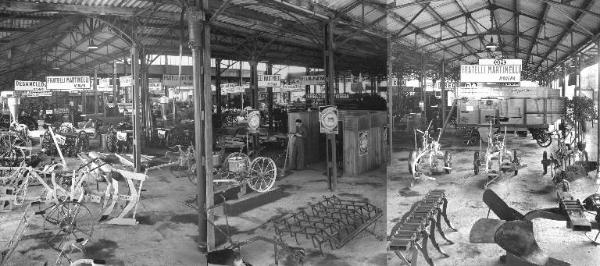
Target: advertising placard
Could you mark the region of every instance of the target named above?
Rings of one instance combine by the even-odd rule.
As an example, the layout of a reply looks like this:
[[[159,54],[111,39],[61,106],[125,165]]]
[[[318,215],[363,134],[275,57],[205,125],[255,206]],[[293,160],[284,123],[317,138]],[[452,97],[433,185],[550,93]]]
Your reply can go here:
[[[123,76],[119,77],[119,86],[122,87],[129,87],[133,86],[133,83],[132,76]]]
[[[111,78],[103,78],[99,79],[99,82],[97,86],[97,91],[102,92],[112,92],[113,90],[113,79]]]
[[[301,83],[301,85],[305,86],[308,85],[324,85],[326,84],[326,80],[325,75],[310,75],[306,76],[302,76]]]
[[[27,81],[15,80],[15,86],[14,90],[17,91],[45,91],[46,89],[46,83],[41,81]]]
[[[338,134],[338,112],[336,106],[321,106],[319,114],[320,128],[320,133],[331,134]]]
[[[65,91],[69,91],[90,90],[91,88],[91,80],[89,76],[46,76],[46,84],[47,90]]]
[[[163,74],[163,78],[162,81],[164,86],[171,87],[179,87],[177,86],[186,87],[193,87],[193,76],[189,75],[180,75],[182,76],[176,75],[171,75]]]
[[[359,131],[359,156],[363,156],[368,154],[368,131]]]
[[[258,87],[264,87],[262,88],[271,87],[280,87],[281,85],[281,76],[279,75],[258,75]]]
[[[256,133],[260,125],[260,111],[254,110],[248,112],[247,117],[248,125],[248,129],[250,133]]]

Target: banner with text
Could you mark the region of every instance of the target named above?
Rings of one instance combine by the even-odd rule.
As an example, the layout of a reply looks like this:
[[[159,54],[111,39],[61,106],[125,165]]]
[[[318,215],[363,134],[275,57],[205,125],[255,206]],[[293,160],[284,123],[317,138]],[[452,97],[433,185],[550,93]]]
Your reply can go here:
[[[281,85],[281,76],[279,75],[258,75],[258,87],[266,88],[267,87],[280,87]]]
[[[171,87],[180,87],[178,86],[185,87],[193,87],[193,76],[189,75],[180,75],[182,76],[176,75],[168,75],[164,74],[163,77],[162,81],[164,86]]]
[[[119,78],[119,87],[129,87],[133,86],[133,83],[132,76],[122,76],[120,77]]]
[[[91,89],[91,80],[89,76],[46,76],[46,82],[47,90],[71,91],[86,90]]]
[[[521,78],[521,74],[522,66],[520,65],[461,65],[461,77],[460,75],[461,82],[520,82]]]
[[[113,91],[113,87],[112,82],[113,84],[113,79],[111,78],[100,78],[99,81],[97,88],[98,91],[101,92],[111,92]]]
[[[325,85],[326,83],[326,77],[323,75],[313,75],[311,76],[302,76],[301,83],[303,86],[310,85]]]
[[[46,83],[41,81],[27,81],[15,80],[15,91],[45,91],[46,89]]]

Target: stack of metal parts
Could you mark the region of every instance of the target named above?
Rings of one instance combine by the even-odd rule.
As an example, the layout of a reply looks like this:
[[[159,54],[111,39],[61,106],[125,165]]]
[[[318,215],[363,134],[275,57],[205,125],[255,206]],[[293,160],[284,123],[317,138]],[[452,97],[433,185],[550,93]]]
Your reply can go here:
[[[455,231],[448,218],[446,211],[448,202],[444,190],[433,190],[428,192],[424,199],[415,203],[407,214],[405,214],[401,221],[393,227],[389,238],[390,244],[390,248],[405,264],[415,266],[417,265],[418,252],[420,251],[429,265],[434,265],[433,260],[429,257],[427,248],[428,240],[430,240],[435,248],[444,256],[449,257],[446,253],[441,250],[435,238],[435,234],[436,226],[439,233],[448,243],[453,244],[445,235],[441,227],[441,217],[443,217],[448,227]],[[405,251],[410,251],[411,260],[407,259],[402,252]]]
[[[312,241],[314,247],[319,249],[323,254],[323,244],[327,242],[332,249],[339,249],[379,219],[383,213],[381,209],[367,202],[342,199],[332,195],[332,197],[326,197],[321,201],[315,204],[311,204],[307,207],[300,208],[297,212],[287,214],[278,219],[274,223],[275,231],[279,240],[283,242],[283,237],[288,235],[294,238],[299,246],[298,235],[303,235]]]

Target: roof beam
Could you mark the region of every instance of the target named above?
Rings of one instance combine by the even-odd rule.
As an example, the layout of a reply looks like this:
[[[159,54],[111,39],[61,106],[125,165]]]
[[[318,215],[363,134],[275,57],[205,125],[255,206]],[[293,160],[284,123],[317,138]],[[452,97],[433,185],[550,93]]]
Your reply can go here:
[[[428,13],[433,14],[438,23],[443,25],[445,27],[451,31],[449,31],[452,35],[457,36],[458,36],[457,32],[460,32],[457,30],[445,23],[441,23],[443,20],[442,16],[434,9],[428,4],[423,5],[428,8]],[[475,54],[477,53],[477,50],[470,45],[460,39],[458,39],[464,47],[472,53]],[[475,56],[479,57],[478,55]]]
[[[566,54],[555,62],[552,66],[548,67],[545,71],[546,73],[550,70],[569,59],[571,57],[575,55],[586,48],[588,46],[600,39],[600,29],[598,29],[597,31],[596,29],[596,34],[587,38],[578,45],[572,49],[570,53]]]
[[[536,28],[535,33],[533,36],[535,39],[531,43],[528,49],[527,57],[525,62],[529,62],[533,49],[534,46],[538,37],[542,26],[547,15],[549,11],[549,5],[546,3],[543,4],[543,9],[540,14],[539,17],[540,19],[536,25]]]
[[[600,18],[600,13],[592,12],[594,11],[589,10],[589,8],[577,7],[569,4],[565,4],[560,1],[544,0],[537,0],[548,4],[552,4],[553,5],[566,7],[577,10],[577,11],[592,15],[597,17]]]
[[[567,29],[569,28],[565,25],[561,23],[554,22],[546,18],[547,19],[543,19],[543,22],[550,25],[558,27],[563,29]],[[528,14],[521,11],[518,11],[519,15],[525,17],[535,20],[540,20],[540,18],[533,15]],[[572,27],[571,31],[582,35],[589,36],[590,34],[579,30]],[[500,9],[511,12],[515,12],[512,9],[495,4],[494,6],[498,9]]]
[[[547,58],[554,50],[558,45],[570,31],[575,24],[575,23],[579,21],[584,13],[580,10],[581,11],[578,11],[573,20],[574,21],[571,21],[567,27],[567,29],[563,30],[563,31],[560,36],[554,43],[550,49],[545,53],[544,58]],[[582,6],[583,9],[587,9],[591,7],[591,5],[595,2],[592,0],[585,0]],[[541,66],[543,62],[543,60],[536,65],[534,73],[538,71],[538,70]]]
[[[429,3],[428,3],[424,6],[407,22],[406,23],[398,32],[392,34],[391,38],[394,38],[401,34],[406,28],[412,25],[413,26],[418,29],[420,29],[412,24],[417,17],[424,11],[426,10],[429,5]]]
[[[467,14],[472,14],[479,11],[486,9],[487,9],[487,6],[482,6],[484,7],[477,8],[473,10],[466,13],[451,17],[447,19],[431,24],[426,26],[420,27],[420,31],[422,31],[429,28],[437,26],[441,23],[447,24],[449,22],[463,17]],[[402,38],[413,34],[417,31],[413,31],[401,35],[396,38]]]
[[[0,5],[1,9],[12,12],[55,12],[77,14],[91,15],[95,16],[100,15],[107,15],[123,17],[132,17],[138,14],[141,9],[118,7],[96,6],[75,5],[69,4],[39,3],[16,1],[12,1],[3,1]],[[161,12],[154,12],[152,17],[173,20],[179,20],[179,13]]]

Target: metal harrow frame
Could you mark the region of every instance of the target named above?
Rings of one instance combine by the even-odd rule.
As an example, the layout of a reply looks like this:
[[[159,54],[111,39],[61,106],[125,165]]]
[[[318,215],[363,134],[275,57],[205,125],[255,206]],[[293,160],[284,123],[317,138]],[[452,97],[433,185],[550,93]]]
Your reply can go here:
[[[435,238],[435,233],[436,229],[443,239],[450,244],[454,243],[446,237],[441,226],[441,218],[443,217],[446,223],[451,230],[458,231],[451,225],[446,212],[448,202],[444,190],[432,190],[425,196],[423,200],[416,202],[412,207],[392,229],[389,239],[390,243],[390,249],[400,258],[402,263],[408,265],[417,266],[418,252],[421,252],[427,262],[430,266],[434,265],[433,261],[429,256],[427,247],[429,239],[437,251],[446,257],[450,257],[439,246]],[[402,251],[410,251],[410,260],[403,255]]]
[[[323,244],[328,242],[332,249],[338,249],[342,247],[363,231],[373,224],[382,216],[383,212],[381,209],[367,202],[342,199],[335,196],[328,197],[324,196],[323,200],[307,207],[300,208],[297,212],[285,215],[274,221],[275,232],[279,240],[283,241],[283,237],[288,234],[295,239],[299,246],[298,235],[304,235],[307,239],[311,239],[314,247],[319,249],[323,254]]]

